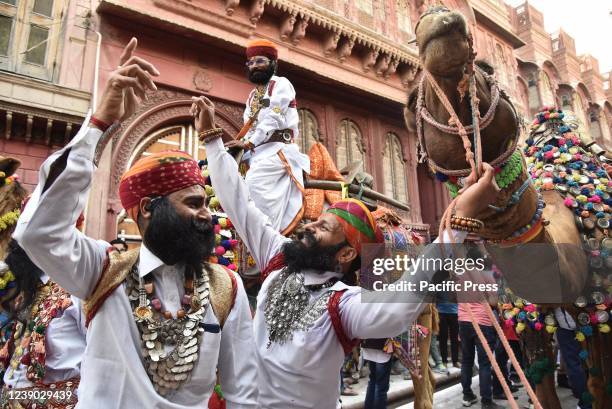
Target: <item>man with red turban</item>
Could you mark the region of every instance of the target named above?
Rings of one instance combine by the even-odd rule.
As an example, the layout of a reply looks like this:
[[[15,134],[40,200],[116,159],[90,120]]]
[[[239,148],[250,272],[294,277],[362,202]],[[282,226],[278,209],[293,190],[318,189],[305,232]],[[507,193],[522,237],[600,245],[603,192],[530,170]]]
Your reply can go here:
[[[255,348],[258,366],[259,406],[268,409],[336,409],[340,392],[338,376],[344,357],[360,339],[393,337],[405,331],[418,316],[424,306],[423,294],[399,291],[385,295],[384,302],[362,302],[363,289],[354,285],[355,275],[369,246],[382,245],[383,237],[368,208],[358,200],[346,199],[336,202],[314,222],[306,224],[295,240],[288,239],[274,229],[249,195],[247,187],[239,174],[237,165],[219,138],[209,138],[205,144],[210,175],[217,197],[260,268],[264,281],[258,296],[257,310],[254,318]],[[479,182],[466,189],[456,202],[456,218],[471,218],[495,199],[497,192],[492,168],[486,164],[484,175]],[[205,132],[214,126],[214,105],[207,99],[202,97],[195,100],[192,108],[197,132]],[[403,281],[431,281],[434,272],[417,269],[404,274]],[[424,256],[444,258],[441,249],[433,245]],[[467,233],[454,232],[456,242],[464,241]]]
[[[214,246],[214,233],[202,176],[196,162],[187,153],[176,151],[158,152],[137,161],[121,178],[119,192],[122,205],[138,226],[143,242],[140,247],[124,252],[115,251],[109,243],[87,237],[74,228],[74,223],[85,206],[95,167],[94,159],[96,147],[109,139],[112,133],[106,128],[130,116],[147,89],[156,90],[152,77],[160,74],[153,65],[131,54],[138,43],[133,38],[124,51],[117,69],[111,73],[96,112],[87,118],[75,138],[63,149],[52,155],[42,166],[38,185],[19,220],[15,237],[33,262],[65,289],[82,300],[87,329],[87,349],[83,355],[78,408],[97,409],[126,408],[206,408],[218,378],[222,383],[228,408],[256,409],[255,364],[252,352],[252,321],[247,297],[239,277],[223,267],[207,262]]]
[[[310,173],[310,159],[300,152],[298,146],[294,142],[299,134],[299,119],[293,86],[287,78],[276,76],[278,53],[276,46],[268,40],[255,40],[248,43],[246,50],[248,79],[257,86],[249,93],[244,114],[244,126],[236,139],[227,143],[226,147],[245,149],[242,159],[249,167],[246,176],[246,181],[251,197],[264,214],[269,217],[273,227],[284,235],[288,235],[294,230],[304,213],[304,189],[303,172]]]

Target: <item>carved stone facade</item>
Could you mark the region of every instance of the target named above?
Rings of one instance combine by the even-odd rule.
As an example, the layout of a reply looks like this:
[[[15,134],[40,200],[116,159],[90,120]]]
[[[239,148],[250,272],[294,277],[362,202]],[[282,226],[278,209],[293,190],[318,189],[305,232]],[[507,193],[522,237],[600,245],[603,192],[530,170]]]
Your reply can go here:
[[[116,235],[117,215],[121,210],[116,191],[118,180],[141,145],[152,133],[174,125],[188,126],[191,120],[188,111],[191,96],[205,94],[216,102],[219,124],[230,137],[242,127],[244,103],[253,85],[246,80],[244,48],[249,39],[264,38],[275,42],[279,49],[279,75],[288,77],[296,88],[302,135],[298,142],[304,151],[316,141],[322,142],[342,165],[362,157],[364,169],[374,176],[375,188],[407,201],[412,211],[404,216],[416,225],[436,227],[449,198],[444,190],[417,159],[415,137],[404,128],[402,110],[407,94],[420,72],[413,31],[419,15],[438,0],[353,0],[154,0],[150,1],[98,0],[94,14],[77,29],[70,26],[58,69],[60,84],[87,92],[95,75],[98,79],[98,96],[107,77],[115,67],[123,46],[134,35],[139,38],[138,53],[150,60],[163,73],[156,80],[159,87],[118,130],[102,155],[85,221],[88,235],[111,240]],[[602,76],[593,57],[576,57],[572,39],[563,32],[551,39],[543,30],[541,15],[531,6],[512,8],[497,0],[443,0],[444,4],[465,14],[473,32],[478,57],[488,60],[496,69],[499,80],[527,118],[545,101],[551,101],[584,119],[584,129],[610,148],[610,127],[612,115],[610,76]],[[0,135],[11,135],[0,147],[4,151],[27,151],[39,146],[24,176],[33,187],[37,176],[36,167],[53,148],[64,144],[75,134],[86,106],[76,116],[64,111],[62,119],[7,110],[0,106]],[[102,33],[99,68],[95,72],[95,35],[92,29]],[[80,1],[70,0],[76,4],[69,13],[87,15]],[[89,94],[72,93],[86,101]]]

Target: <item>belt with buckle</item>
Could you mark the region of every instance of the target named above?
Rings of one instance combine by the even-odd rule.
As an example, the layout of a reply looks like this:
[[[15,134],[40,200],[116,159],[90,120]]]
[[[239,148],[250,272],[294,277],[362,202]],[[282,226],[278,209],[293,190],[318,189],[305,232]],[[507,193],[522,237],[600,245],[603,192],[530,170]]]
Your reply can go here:
[[[260,144],[259,146],[269,143],[277,142],[284,143],[288,144],[293,143],[293,130],[289,129],[285,129],[283,130],[278,130],[273,133],[268,140]]]

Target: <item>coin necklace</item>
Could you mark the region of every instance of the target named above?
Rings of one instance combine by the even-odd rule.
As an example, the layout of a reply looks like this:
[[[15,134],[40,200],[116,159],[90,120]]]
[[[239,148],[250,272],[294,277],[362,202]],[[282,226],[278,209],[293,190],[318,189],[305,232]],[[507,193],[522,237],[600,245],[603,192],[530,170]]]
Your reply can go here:
[[[141,336],[145,367],[148,375],[156,390],[160,395],[165,396],[176,390],[190,378],[194,367],[198,360],[201,341],[204,331],[200,326],[209,304],[209,278],[207,269],[203,267],[201,276],[194,278],[193,271],[185,280],[185,294],[182,300],[183,306],[189,310],[180,309],[177,313],[177,318],[173,319],[169,311],[161,312],[161,300],[154,297],[154,286],[152,281],[147,281],[138,275],[137,263],[133,266],[127,287],[128,295],[133,308],[133,313]],[[165,352],[166,345],[175,346],[172,350]]]

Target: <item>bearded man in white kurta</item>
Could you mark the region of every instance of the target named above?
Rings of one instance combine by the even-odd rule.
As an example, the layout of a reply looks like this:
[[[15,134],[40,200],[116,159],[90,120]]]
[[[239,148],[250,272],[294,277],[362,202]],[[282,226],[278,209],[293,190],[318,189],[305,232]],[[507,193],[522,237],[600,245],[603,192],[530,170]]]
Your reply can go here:
[[[364,203],[351,198],[334,203],[316,222],[306,224],[298,239],[291,240],[278,233],[249,197],[247,187],[239,175],[237,165],[219,138],[207,138],[205,143],[211,180],[221,204],[254,258],[265,280],[258,295],[254,326],[258,372],[259,406],[268,409],[335,409],[340,395],[339,372],[345,355],[356,343],[357,339],[393,337],[405,331],[418,316],[424,306],[424,294],[399,291],[385,295],[384,302],[362,302],[363,288],[342,282],[353,275],[360,265],[363,246],[382,242],[381,233]],[[495,200],[497,192],[492,168],[487,165],[483,177],[459,196],[455,207],[457,217],[473,217]],[[192,106],[197,132],[206,132],[214,126],[214,104],[202,96]],[[435,271],[415,270],[406,272],[401,279],[415,283],[425,280],[430,281]],[[446,258],[444,246],[428,247],[424,257]],[[453,231],[455,242],[462,242],[466,236],[466,232]]]
[[[83,357],[78,409],[125,409],[148,408],[181,409],[206,409],[218,375],[223,387],[228,409],[256,409],[255,368],[252,351],[252,321],[247,298],[241,280],[230,271],[206,262],[214,245],[214,232],[207,206],[203,180],[196,162],[183,151],[161,152],[140,159],[121,178],[119,195],[123,206],[137,224],[143,239],[142,247],[123,253],[113,251],[109,243],[84,236],[74,228],[74,222],[85,206],[95,167],[94,159],[96,148],[110,139],[109,125],[128,117],[146,90],[156,90],[152,77],[160,74],[151,63],[131,55],[137,44],[133,38],[124,51],[117,69],[111,73],[96,113],[85,120],[79,132],[67,147],[52,155],[42,166],[38,185],[18,222],[15,237],[33,261],[67,291],[83,300],[88,325],[86,350]]]
[[[276,76],[278,52],[274,44],[266,40],[256,40],[249,43],[246,50],[248,75],[251,82],[257,85],[249,94],[244,115],[244,126],[236,140],[228,142],[226,147],[246,150],[242,159],[249,167],[245,179],[251,197],[262,212],[270,218],[273,228],[288,236],[298,224],[304,214],[304,188],[303,173],[310,173],[310,159],[300,152],[294,141],[299,135],[299,120],[296,101],[296,93],[290,81],[284,77]]]

